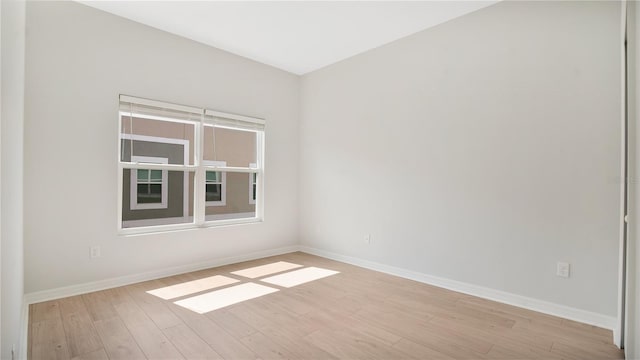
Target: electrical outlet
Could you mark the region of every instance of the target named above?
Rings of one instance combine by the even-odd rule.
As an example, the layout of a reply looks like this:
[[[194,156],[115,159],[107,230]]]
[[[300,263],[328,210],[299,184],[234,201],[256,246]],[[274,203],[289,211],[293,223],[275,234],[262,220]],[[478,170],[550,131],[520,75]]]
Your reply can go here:
[[[370,244],[371,242],[371,236],[372,235],[368,234],[364,236],[364,241],[366,244]]]
[[[90,249],[90,257],[93,258],[100,258],[101,256],[101,250],[100,246],[92,246]]]
[[[570,275],[570,264],[566,262],[558,262],[557,265],[557,270],[556,275],[560,277],[563,277],[568,278]]]

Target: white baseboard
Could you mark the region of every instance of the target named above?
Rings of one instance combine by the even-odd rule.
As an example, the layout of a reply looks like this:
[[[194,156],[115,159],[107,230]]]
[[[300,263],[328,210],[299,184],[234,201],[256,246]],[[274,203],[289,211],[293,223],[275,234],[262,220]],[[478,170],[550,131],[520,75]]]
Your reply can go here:
[[[98,291],[131,284],[205,269],[246,261],[298,251],[299,247],[295,245],[273,249],[260,251],[247,254],[236,256],[214,259],[209,261],[163,269],[154,271],[108,279],[64,287],[34,292],[25,294],[25,302],[27,305],[41,302]]]
[[[621,335],[619,330],[619,326],[614,326],[612,330],[613,334],[613,343],[619,348],[621,348],[622,342]]]
[[[616,329],[616,318],[614,317],[578,309],[567,306],[527,297],[468,283],[447,279],[379,263],[305,246],[300,246],[299,251],[347,263],[361,267],[440,287],[458,292],[543,313],[612,330]]]

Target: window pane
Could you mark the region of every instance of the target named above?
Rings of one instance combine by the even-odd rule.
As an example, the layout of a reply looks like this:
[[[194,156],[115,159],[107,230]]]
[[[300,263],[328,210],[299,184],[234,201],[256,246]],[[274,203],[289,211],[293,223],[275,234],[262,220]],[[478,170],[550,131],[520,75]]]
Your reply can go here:
[[[130,115],[121,115],[121,161],[126,162],[130,162],[132,156],[145,157],[158,157],[168,159],[168,164],[185,164],[190,165],[194,163],[193,153],[195,128],[193,124],[167,120],[150,119],[140,115],[128,116]]]
[[[162,184],[137,184],[137,204],[162,203]]]
[[[209,182],[216,182],[217,180],[217,172],[207,171],[206,174],[206,181]]]
[[[151,170],[151,175],[150,177],[151,181],[161,181],[162,179],[162,170]]]
[[[222,185],[220,184],[206,184],[206,201],[221,201],[222,199]]]
[[[204,131],[204,151],[203,156],[205,161],[225,161],[228,167],[249,167],[251,163],[256,163],[257,145],[257,132],[229,129],[211,126],[205,126]]]
[[[137,176],[138,182],[147,182],[148,180],[148,170],[142,169],[138,169],[137,172]]]
[[[206,221],[211,221],[229,219],[252,218],[256,216],[255,204],[250,204],[250,182],[251,178],[246,173],[226,172],[225,193],[225,204],[221,206],[207,206],[205,210],[205,217]],[[209,186],[218,186],[220,185],[207,184],[207,196],[209,196]],[[215,190],[210,193],[213,194]]]
[[[189,223],[193,222],[194,177],[193,172],[173,171],[167,171],[166,182],[135,184],[136,176],[133,183],[131,178],[132,170],[124,168],[123,173],[122,216],[122,227],[127,228],[171,224]]]

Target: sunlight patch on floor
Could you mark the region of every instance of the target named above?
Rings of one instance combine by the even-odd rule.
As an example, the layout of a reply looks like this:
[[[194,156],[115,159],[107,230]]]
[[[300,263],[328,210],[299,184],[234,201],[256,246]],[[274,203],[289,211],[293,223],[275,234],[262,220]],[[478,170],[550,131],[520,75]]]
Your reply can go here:
[[[278,289],[273,288],[253,283],[247,283],[238,285],[181,300],[174,302],[175,304],[193,311],[197,313],[202,314],[218,309],[248,300],[279,291]]]
[[[191,295],[193,296],[174,301],[175,304],[200,314],[206,313],[235,304],[279,291],[279,289],[252,282],[248,282],[221,275],[217,275],[177,284],[147,291],[148,293],[166,300],[174,299]],[[251,279],[260,278],[268,275],[277,274],[260,280],[266,283],[286,288],[290,288],[302,284],[334,275],[340,272],[316,267],[307,267],[300,269],[302,265],[281,261],[272,263],[231,272],[231,274]],[[207,292],[203,292],[235,283],[235,285],[221,289]]]
[[[288,288],[319,279],[340,273],[340,272],[331,270],[314,267],[309,267],[302,269],[293,271],[263,279],[260,281],[283,287]]]
[[[245,277],[252,279],[280,272],[297,268],[302,267],[302,265],[295,264],[283,261],[273,263],[254,267],[232,272],[232,274]]]
[[[182,283],[148,291],[146,292],[161,298],[167,300],[208,290],[227,285],[239,282],[239,280],[219,275]]]

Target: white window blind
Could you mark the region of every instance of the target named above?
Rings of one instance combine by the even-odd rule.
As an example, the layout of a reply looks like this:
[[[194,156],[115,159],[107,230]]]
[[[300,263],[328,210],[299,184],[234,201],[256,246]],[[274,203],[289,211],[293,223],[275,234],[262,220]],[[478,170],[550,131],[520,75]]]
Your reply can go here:
[[[181,120],[193,122],[200,122],[201,118],[204,113],[204,109],[193,107],[163,102],[124,95],[120,95],[120,111],[125,114],[132,112],[139,115],[145,115],[149,117],[156,117],[166,119]]]
[[[236,129],[254,130],[263,131],[265,127],[265,122],[263,119],[253,118],[245,116],[225,113],[211,110],[205,110],[205,116],[204,121],[207,123],[222,127],[230,127]]]

